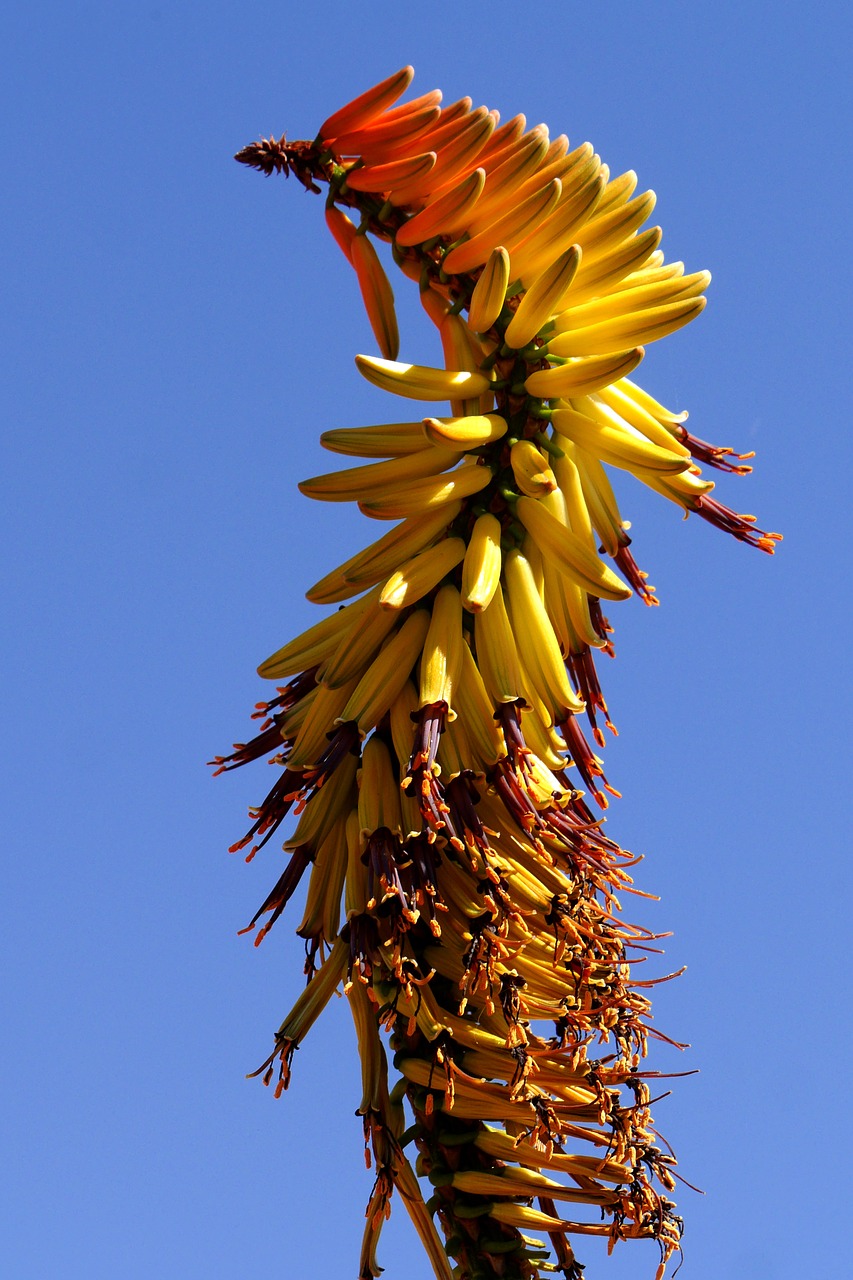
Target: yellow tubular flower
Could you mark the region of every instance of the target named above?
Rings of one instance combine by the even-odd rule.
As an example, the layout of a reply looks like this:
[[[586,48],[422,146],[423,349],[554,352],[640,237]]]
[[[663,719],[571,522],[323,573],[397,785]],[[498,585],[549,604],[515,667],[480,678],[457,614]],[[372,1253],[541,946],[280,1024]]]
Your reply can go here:
[[[425,513],[438,506],[445,507],[458,500],[463,500],[477,494],[491,483],[492,476],[490,470],[474,463],[467,463],[446,476],[430,477],[402,486],[395,490],[386,490],[374,494],[367,500],[359,500],[359,506],[363,513],[379,519],[401,519],[420,512]]]
[[[291,744],[300,731],[315,700],[320,691],[319,686],[315,686],[306,693],[287,710],[276,722],[276,726],[280,734],[282,741]]]
[[[313,795],[307,803],[294,832],[284,843],[284,849],[296,849],[307,847],[316,850],[327,837],[341,815],[352,802],[354,781],[357,762],[354,756],[348,756],[334,773],[328,782]]]
[[[570,442],[561,440],[559,436],[553,437],[563,455],[554,459],[554,472],[559,484],[559,500],[553,507],[549,505],[548,509],[559,516],[576,535],[594,550],[594,543],[591,516],[585,500],[578,467],[574,459],[575,451]],[[546,498],[546,505],[554,500]]]
[[[492,250],[474,287],[469,308],[469,324],[474,331],[485,333],[490,329],[499,317],[505,303],[509,277],[510,261],[508,251],[501,245]]]
[[[333,653],[341,636],[346,633],[367,605],[369,597],[364,597],[316,624],[278,650],[259,666],[258,673],[263,679],[281,679],[316,665]]]
[[[587,264],[602,256],[628,238],[649,217],[655,206],[656,200],[654,192],[648,192],[625,205],[618,204],[602,213],[598,208],[594,215],[578,233],[577,240]]]
[[[578,713],[584,709],[584,702],[573,692],[552,626],[537,589],[529,561],[516,549],[507,556],[506,569],[512,627],[520,641],[519,648],[524,666],[530,675],[537,692],[553,715],[555,722],[570,714]],[[520,502],[529,502],[539,510],[538,504],[529,498]]]
[[[686,277],[681,275],[673,279],[668,277],[649,282],[648,277],[641,283],[633,276],[624,282],[624,288],[602,298],[569,307],[556,321],[556,330],[577,329],[632,313],[639,313],[676,301],[694,298],[703,293],[710,283],[710,272],[702,272]]]
[[[340,901],[347,867],[346,820],[345,816],[337,820],[327,836],[319,846],[311,874],[303,919],[296,931],[298,935],[306,939],[319,938],[322,943],[329,943],[337,936],[340,913]]]
[[[606,192],[599,207],[599,213],[603,213],[609,209],[626,204],[636,189],[638,181],[638,176],[635,171],[630,170],[618,177],[608,181]]]
[[[471,772],[474,760],[474,756],[469,739],[460,724],[458,716],[454,711],[453,716],[448,716],[436,753],[436,757],[443,785],[456,779],[466,771]]]
[[[414,715],[418,709],[418,692],[411,680],[407,680],[391,704],[389,713],[391,738],[401,770],[406,770],[411,754],[411,729]]]
[[[442,419],[434,418],[426,418],[423,422],[423,429],[426,436],[433,444],[462,453],[490,444],[502,437],[507,431],[506,419],[496,414],[475,414]]]
[[[497,583],[488,604],[475,613],[475,637],[478,665],[490,696],[496,704],[515,702],[524,698],[521,668],[516,640],[506,610],[501,585]]]
[[[684,417],[672,421],[672,425],[668,427],[631,399],[614,384],[600,390],[596,396],[573,399],[571,407],[603,425],[611,425],[638,432],[653,444],[685,458],[690,458],[689,449],[676,437],[675,430]]]
[[[394,636],[385,646],[353,690],[349,685],[350,695],[342,704],[338,719],[344,722],[356,722],[363,734],[369,733],[389,707],[407,679],[420,653],[429,624],[429,615],[426,610],[417,610],[409,616]]]
[[[359,457],[388,458],[422,452],[424,445],[420,421],[351,428],[341,428],[323,432],[320,437],[321,446],[332,452]]]
[[[469,612],[478,613],[488,606],[499,584],[502,563],[501,542],[502,531],[500,522],[495,516],[485,513],[475,521],[464,557],[461,588],[463,604]]]
[[[571,397],[590,394],[633,371],[641,361],[645,353],[641,346],[611,355],[593,355],[586,358],[577,358],[565,364],[536,371],[527,377],[524,386],[529,395],[544,398]]]
[[[335,943],[330,955],[321,967],[315,980],[305,989],[276,1034],[277,1049],[269,1061],[252,1076],[269,1069],[276,1058],[280,1058],[278,1093],[287,1088],[290,1080],[290,1064],[293,1054],[331,997],[344,974],[346,958],[346,946],[339,938]]]
[[[626,527],[620,512],[608,477],[600,462],[585,451],[573,446],[571,441],[566,441],[566,454],[574,460],[581,485],[584,503],[587,508],[596,533],[607,553],[615,557],[627,538]]]
[[[426,446],[409,455],[353,468],[347,471],[329,473],[299,482],[299,489],[305,496],[324,501],[340,501],[369,500],[371,495],[378,495],[410,481],[439,474],[458,462],[458,455],[450,450]]]
[[[382,590],[380,601],[382,607],[388,610],[397,610],[417,602],[430,592],[441,580],[461,562],[465,553],[465,545],[461,538],[450,538],[414,557],[391,575]]]
[[[332,654],[318,672],[318,680],[328,688],[338,688],[361,676],[369,663],[395,625],[395,617],[381,606],[378,587],[356,603],[366,602],[366,606],[359,612],[356,622],[344,633]]]
[[[779,538],[720,502],[699,466],[743,475],[747,456],[690,435],[684,419],[630,379],[648,345],[699,315],[710,276],[663,259],[660,227],[643,228],[656,203],[631,170],[614,178],[591,146],[499,114],[466,98],[444,107],[438,90],[400,102],[413,74],[408,66],[329,115],[313,142],[271,138],[248,146],[236,158],[265,173],[286,172],[312,193],[326,188],[325,221],[356,275],[380,354],[355,357],[371,386],[421,405],[368,427],[331,424],[320,437],[326,450],[367,462],[302,481],[301,492],[325,502],[353,501],[370,518],[400,522],[324,576],[307,594],[317,604],[353,600],[278,649],[258,669],[263,678],[285,682],[255,708],[256,736],[213,761],[218,773],[269,756],[275,779],[234,849],[253,854],[282,828],[285,865],[250,925],[259,943],[307,879],[302,923],[308,982],[257,1075],[286,1088],[295,1050],[339,984],[347,994],[357,1032],[366,1152],[376,1171],[361,1250],[360,1275],[376,1276],[381,1228],[396,1191],[409,1211],[438,1280],[487,1276],[539,1280],[552,1270],[578,1280],[583,1266],[573,1253],[587,1235],[657,1241],[664,1265],[679,1246],[671,1153],[657,1142],[644,1060],[652,1033],[645,971],[632,971],[633,949],[654,951],[654,933],[623,921],[618,895],[633,888],[631,859],[603,829],[599,810],[608,804],[599,717],[612,729],[595,652],[613,653],[611,616],[631,593],[657,604],[637,561],[607,474],[611,466],[740,540],[772,553]],[[435,365],[401,360],[392,286],[377,252],[378,241],[418,292],[442,346]],[[398,1078],[388,1081],[387,1043]],[[417,1179],[432,1187],[426,1204]]]
[[[662,228],[654,227],[634,237],[630,237],[605,254],[596,256],[590,255],[581,265],[573,282],[572,299],[576,305],[606,293],[608,289],[622,282],[647,262],[656,251],[662,238]]]
[[[358,810],[357,805],[350,808],[346,821],[345,833],[347,849],[347,868],[345,882],[344,911],[347,920],[364,912],[367,899],[367,868],[361,856],[362,850]]]
[[[359,370],[366,379],[382,389],[414,399],[433,401],[447,400],[454,396],[478,396],[489,390],[489,380],[480,374],[459,370],[444,370],[357,355],[356,363]]]
[[[352,583],[345,571],[349,566],[349,562],[334,569],[307,589],[305,596],[312,603],[320,605],[336,603],[350,599],[358,594],[363,589],[360,585]]]
[[[630,346],[649,343],[675,331],[696,317],[705,306],[705,298],[683,299],[616,319],[608,319],[598,323],[560,333],[549,341],[549,354],[556,356],[583,356],[621,351]]]
[[[472,746],[477,756],[477,766],[488,769],[508,753],[502,732],[495,719],[493,706],[486,690],[484,681],[468,644],[464,643],[462,649],[462,666],[455,696],[457,712],[464,722]]]
[[[397,569],[403,561],[427,548],[438,539],[461,511],[462,503],[458,500],[421,515],[410,516],[388,534],[348,562],[345,576],[349,581],[360,584],[365,587],[379,581]]]
[[[544,557],[552,562],[557,569],[592,594],[611,600],[628,599],[631,594],[630,589],[585,545],[584,541],[562,524],[543,504],[529,498],[520,498],[517,507],[518,516],[531,535]]]
[[[531,441],[526,439],[515,442],[510,451],[510,462],[515,480],[522,493],[534,498],[540,498],[556,489],[557,482],[546,455]]]
[[[377,828],[386,828],[394,834],[400,835],[401,821],[398,782],[387,747],[381,739],[374,735],[365,743],[359,780],[359,798],[358,811],[361,837],[366,840]]]
[[[597,167],[597,157],[593,157],[587,169],[586,180],[573,191],[567,199],[561,200],[540,226],[519,244],[513,255],[513,265],[516,275],[526,284],[533,282],[557,259],[575,244],[578,231],[596,210],[605,187],[605,177]]]
[[[427,706],[442,702],[452,709],[453,705],[453,693],[460,676],[464,643],[462,636],[462,604],[458,589],[448,584],[440,589],[435,598],[430,625],[423,646],[423,656],[421,666],[420,707]]]
[[[525,347],[558,310],[570,286],[581,260],[581,250],[577,245],[573,245],[561,255],[539,276],[525,293],[506,331],[505,340],[508,345],[517,349]]]
[[[682,472],[688,468],[689,460],[669,449],[663,449],[649,442],[633,430],[620,427],[615,419],[609,421],[591,405],[596,420],[569,408],[561,408],[555,411],[552,421],[557,432],[572,441],[581,448],[618,467],[630,470],[635,466],[665,473]]]
[[[332,688],[321,687],[318,691],[310,710],[289,754],[289,763],[292,768],[305,768],[315,765],[321,756],[327,744],[327,731],[329,726],[333,724],[346,705],[355,687],[355,681],[352,679],[341,686]]]

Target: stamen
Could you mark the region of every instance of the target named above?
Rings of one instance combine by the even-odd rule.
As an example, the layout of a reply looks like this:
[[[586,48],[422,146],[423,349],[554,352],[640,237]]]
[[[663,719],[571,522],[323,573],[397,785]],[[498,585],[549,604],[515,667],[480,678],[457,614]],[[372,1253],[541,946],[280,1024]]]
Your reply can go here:
[[[287,713],[309,692],[316,686],[316,665],[298,676],[286,686],[278,689],[278,697],[270,701],[257,704],[251,718],[256,719],[269,716],[270,711],[278,711],[271,718],[267,718],[261,727],[261,732],[247,744],[235,743],[233,752],[226,756],[216,756],[209,764],[218,766],[213,774],[214,778],[224,772],[241,766],[271,752],[281,752],[284,742],[280,730]]]
[[[252,919],[249,925],[237,932],[238,936],[252,931],[260,917],[267,911],[272,911],[271,918],[259,931],[253,945],[258,946],[282,913],[288,901],[295,891],[307,867],[312,860],[307,849],[300,847],[293,852],[287,867],[280,877],[278,881]]]
[[[755,456],[754,450],[744,454],[738,454],[730,447],[715,446],[694,436],[679,424],[674,429],[674,436],[688,448],[692,456],[702,462],[721,471],[742,475],[752,473],[752,466],[742,466],[728,460],[732,458],[742,462]]]
[[[252,848],[245,861],[251,861],[257,851],[267,843],[284,820],[294,803],[304,797],[304,788],[302,775],[297,772],[286,769],[257,809],[250,810],[250,814],[255,820],[251,828],[241,840],[230,846],[229,852],[237,852],[246,847],[256,834],[262,834],[263,838]]]
[[[765,532],[755,527],[755,516],[737,513],[706,494],[701,494],[692,505],[692,510],[718,528],[729,533],[737,539],[771,554],[775,553],[775,544],[782,540],[782,535],[774,532]]]
[[[620,545],[619,549],[613,559],[637,595],[647,605],[659,605],[660,601],[655,594],[655,588],[647,584],[648,574],[640,570],[626,541],[626,545]]]
[[[315,765],[303,772],[305,786],[318,789],[326,782],[344,758],[349,754],[358,755],[360,736],[357,723],[352,720],[338,726],[330,736],[329,745],[322,754]]]
[[[600,710],[604,715],[606,725],[614,735],[618,736],[618,731],[608,716],[608,708],[603,696],[594,662],[592,650],[586,645],[580,654],[570,653],[566,659],[566,665],[576,690],[581,694],[586,704],[586,714],[591,726],[596,743],[603,748],[605,744],[603,733],[597,728],[596,711]]]
[[[605,789],[615,796],[620,798],[620,793],[607,782],[602,766],[592,752],[575,715],[570,714],[559,726],[566,740],[574,765],[602,809],[609,807],[607,799],[598,788],[594,780],[600,778]]]
[[[611,657],[615,656],[615,649],[609,638],[613,633],[614,629],[602,610],[600,601],[597,597],[588,596],[588,604],[589,614],[594,629],[600,638],[604,641],[603,650]]]

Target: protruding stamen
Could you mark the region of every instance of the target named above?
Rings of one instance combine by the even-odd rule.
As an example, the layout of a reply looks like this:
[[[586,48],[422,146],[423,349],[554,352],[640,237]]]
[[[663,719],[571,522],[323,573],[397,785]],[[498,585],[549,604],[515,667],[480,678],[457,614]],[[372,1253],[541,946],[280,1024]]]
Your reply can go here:
[[[676,438],[688,448],[693,457],[721,471],[742,475],[752,473],[752,466],[736,464],[754,457],[754,451],[739,455],[730,447],[715,446],[694,436],[679,424],[674,427],[673,432]],[[737,463],[729,460],[736,459]]]
[[[259,931],[253,945],[258,946],[282,913],[288,901],[295,891],[311,859],[308,850],[299,847],[293,852],[287,867],[272,890],[247,926],[239,931],[240,936],[253,930],[257,922],[264,913],[271,911],[272,915]]]
[[[695,512],[715,526],[729,533],[736,538],[771,554],[775,553],[775,544],[782,540],[782,535],[774,532],[765,532],[755,527],[755,516],[737,513],[706,494],[702,494],[693,503],[692,508]]]

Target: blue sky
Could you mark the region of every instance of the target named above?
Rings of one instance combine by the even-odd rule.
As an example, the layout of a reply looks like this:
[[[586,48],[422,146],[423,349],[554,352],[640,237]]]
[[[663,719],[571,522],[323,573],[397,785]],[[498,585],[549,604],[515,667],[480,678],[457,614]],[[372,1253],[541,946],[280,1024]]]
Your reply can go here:
[[[667,959],[688,973],[656,993],[657,1024],[694,1047],[682,1058],[657,1054],[661,1069],[702,1068],[657,1107],[657,1119],[704,1198],[682,1188],[686,1258],[681,1280],[841,1273],[849,1128],[842,1083],[849,1059],[848,660],[843,618],[850,573],[847,509],[850,253],[846,7],[717,2],[459,6],[225,3],[32,3],[3,18],[4,253],[4,540],[7,903],[3,1040],[4,1275],[224,1280],[249,1274],[353,1276],[370,1178],[362,1166],[357,1063],[347,1010],[336,1001],[296,1057],[294,1086],[280,1102],[243,1075],[259,1063],[300,986],[301,945],[285,918],[259,950],[237,935],[279,874],[274,846],[250,866],[225,852],[265,785],[264,766],[212,782],[202,763],[247,731],[250,706],[265,693],[254,666],[312,619],[303,589],[373,535],[357,512],[308,503],[295,481],[329,468],[316,440],[324,428],[380,420],[396,411],[356,374],[354,353],[375,351],[352,274],[324,228],[321,202],[282,178],[266,180],[234,164],[233,152],[264,133],[312,137],[323,118],[359,90],[412,61],[417,93],[436,87],[592,142],[615,174],[630,166],[656,192],[667,257],[714,272],[708,308],[698,322],[648,352],[641,382],[671,407],[689,409],[695,434],[758,452],[755,475],[719,485],[719,496],[786,537],[772,561],[631,486],[619,489],[637,555],[663,598],[660,610],[623,605],[605,686],[621,736],[607,748],[608,774],[625,795],[609,812],[612,835],[646,857],[637,878],[663,899],[641,918],[673,933]],[[381,1254],[390,1279],[427,1280],[429,1269],[397,1206]],[[593,1245],[582,1252],[590,1279],[653,1276],[655,1252],[624,1245],[608,1262]],[[403,279],[398,285],[404,358],[438,360],[437,348]]]

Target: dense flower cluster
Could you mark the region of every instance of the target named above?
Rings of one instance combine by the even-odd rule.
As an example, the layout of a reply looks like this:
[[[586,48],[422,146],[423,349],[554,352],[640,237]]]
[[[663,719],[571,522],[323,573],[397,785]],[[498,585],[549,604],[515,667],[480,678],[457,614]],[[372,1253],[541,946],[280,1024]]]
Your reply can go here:
[[[581,1275],[573,1248],[584,1235],[659,1241],[663,1265],[679,1244],[672,1155],[660,1147],[649,1111],[651,1071],[643,1068],[650,1028],[648,982],[632,976],[632,960],[654,948],[655,936],[623,919],[618,895],[631,889],[631,858],[603,833],[600,814],[612,790],[597,752],[610,719],[592,655],[613,650],[605,608],[632,595],[658,603],[636,561],[606,470],[619,467],[678,505],[768,552],[778,537],[717,502],[696,462],[743,474],[745,456],[705,443],[631,379],[647,345],[698,316],[709,275],[664,262],[659,228],[641,230],[655,205],[652,193],[636,195],[633,172],[614,178],[588,143],[571,150],[567,139],[462,101],[443,108],[438,91],[396,106],[413,75],[408,67],[330,116],[313,142],[264,141],[236,157],[262,171],[292,173],[312,192],[327,187],[327,224],[355,271],[381,357],[356,357],[364,377],[398,397],[450,404],[450,415],[324,432],[327,449],[369,461],[303,482],[302,493],[327,502],[351,501],[390,529],[312,586],[308,599],[337,608],[262,664],[259,674],[280,683],[276,697],[258,707],[259,736],[216,761],[222,771],[269,754],[281,770],[237,849],[266,845],[291,812],[299,820],[283,844],[290,860],[251,924],[260,942],[310,868],[303,919],[308,985],[276,1035],[274,1051],[256,1074],[286,1089],[293,1053],[335,990],[344,987],[362,1054],[364,1139],[376,1167],[359,1271],[362,1280],[379,1275],[375,1247],[394,1189],[407,1207],[440,1280]],[[440,333],[444,368],[401,364],[393,292],[372,239],[386,242]],[[387,1045],[398,1079],[389,1083]],[[426,1202],[417,1176],[432,1184]]]

